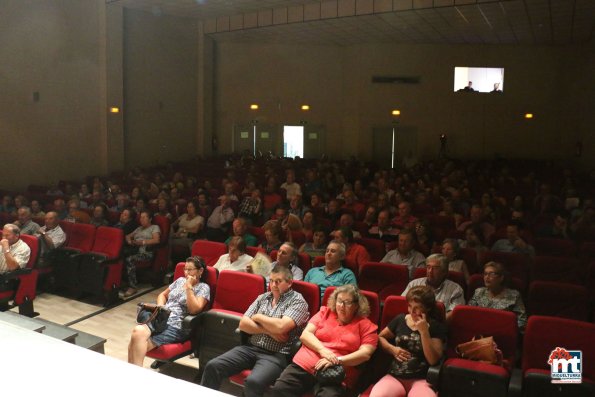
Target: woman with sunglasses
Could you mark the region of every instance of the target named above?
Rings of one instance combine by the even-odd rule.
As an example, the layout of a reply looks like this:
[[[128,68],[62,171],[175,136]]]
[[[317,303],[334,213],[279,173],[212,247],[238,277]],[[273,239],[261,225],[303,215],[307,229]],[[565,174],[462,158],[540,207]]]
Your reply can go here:
[[[186,259],[184,271],[184,277],[179,277],[162,292],[157,296],[157,304],[165,307],[171,311],[166,328],[163,332],[155,333],[148,324],[137,325],[133,328],[128,350],[128,362],[142,367],[147,352],[162,345],[178,342],[182,342],[188,339],[190,330],[182,329],[182,321],[187,314],[196,315],[207,307],[210,297],[210,286],[204,282],[207,276],[207,269],[203,259],[197,255]]]
[[[475,290],[473,297],[469,301],[468,305],[512,311],[517,315],[519,329],[524,329],[527,321],[527,317],[525,307],[520,292],[514,289],[508,288],[510,278],[503,266],[499,263],[491,261],[485,264],[484,267],[483,277],[485,286]]]

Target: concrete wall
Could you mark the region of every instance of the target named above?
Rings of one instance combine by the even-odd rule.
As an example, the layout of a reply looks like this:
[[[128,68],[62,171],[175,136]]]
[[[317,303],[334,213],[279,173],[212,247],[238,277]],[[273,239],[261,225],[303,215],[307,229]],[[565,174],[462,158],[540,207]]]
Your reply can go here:
[[[246,109],[251,102],[262,104],[256,118],[270,123],[289,124],[302,117],[296,109],[300,102],[309,102],[314,108],[307,116],[309,122],[325,125],[327,132],[326,147],[329,154],[336,157],[346,157],[353,154],[367,158],[373,158],[372,129],[383,127],[390,128],[392,121],[390,110],[396,108],[402,110],[399,127],[417,133],[417,156],[422,157],[437,155],[439,148],[439,134],[446,133],[448,137],[448,150],[451,155],[466,158],[490,157],[496,154],[513,157],[544,158],[571,158],[575,147],[568,140],[568,131],[577,131],[583,119],[577,118],[573,110],[576,101],[567,102],[574,94],[568,83],[576,80],[576,71],[586,71],[588,65],[581,59],[585,48],[503,46],[437,45],[364,45],[347,47],[266,45],[245,43],[222,43],[217,46],[217,75],[216,126],[223,145],[228,145],[233,124],[247,122],[254,116]],[[505,93],[501,95],[453,93],[454,66],[505,67]],[[420,76],[421,84],[372,84],[372,75],[407,76]],[[521,116],[526,112],[534,112],[535,118],[529,122]]]
[[[61,179],[74,179],[98,172],[101,168],[100,153],[100,118],[104,115],[101,101],[99,16],[104,2],[96,1],[63,0],[58,1],[11,0],[2,2],[0,16],[0,158],[3,164],[3,170],[0,174],[0,187],[6,189],[22,188],[31,183],[43,184]]]
[[[170,160],[186,160],[195,156],[197,145],[196,131],[197,127],[197,92],[198,22],[194,20],[157,15],[134,10],[124,10],[124,102],[125,166],[162,164]]]

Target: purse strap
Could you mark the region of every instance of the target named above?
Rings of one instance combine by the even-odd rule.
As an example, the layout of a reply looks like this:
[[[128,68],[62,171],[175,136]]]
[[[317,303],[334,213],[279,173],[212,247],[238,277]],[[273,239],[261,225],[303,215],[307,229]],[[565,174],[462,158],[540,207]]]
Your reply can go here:
[[[147,320],[141,323],[138,324],[143,325],[144,325],[152,322],[157,316],[161,308],[160,306],[156,306],[153,310],[151,314]]]

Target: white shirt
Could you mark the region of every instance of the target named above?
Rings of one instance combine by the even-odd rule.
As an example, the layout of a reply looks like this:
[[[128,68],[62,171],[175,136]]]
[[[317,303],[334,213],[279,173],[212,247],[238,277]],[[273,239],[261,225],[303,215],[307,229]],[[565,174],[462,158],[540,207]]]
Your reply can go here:
[[[243,271],[244,273],[246,270],[246,266],[252,261],[253,257],[247,254],[244,254],[238,257],[238,259],[234,262],[230,262],[229,254],[221,255],[214,267],[220,271],[225,270]]]
[[[23,241],[19,239],[18,241],[13,244],[9,247],[9,252],[16,261],[20,268],[24,268],[29,260],[31,251],[29,246]],[[5,253],[1,251],[0,256],[0,274],[5,273],[9,271],[6,264]]]

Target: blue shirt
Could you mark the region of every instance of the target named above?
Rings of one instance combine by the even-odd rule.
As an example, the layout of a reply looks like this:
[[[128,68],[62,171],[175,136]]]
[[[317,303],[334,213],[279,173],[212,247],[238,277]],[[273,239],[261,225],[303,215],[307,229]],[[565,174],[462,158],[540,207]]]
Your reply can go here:
[[[336,287],[348,284],[352,284],[357,285],[356,277],[352,271],[344,267],[341,267],[331,274],[327,275],[325,271],[325,265],[320,267],[316,267],[309,270],[305,277],[304,281],[316,284],[320,286],[321,294],[321,298],[322,298],[327,287],[334,286]]]

